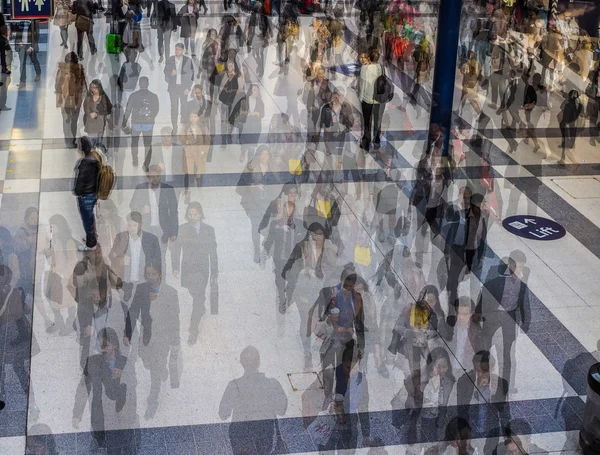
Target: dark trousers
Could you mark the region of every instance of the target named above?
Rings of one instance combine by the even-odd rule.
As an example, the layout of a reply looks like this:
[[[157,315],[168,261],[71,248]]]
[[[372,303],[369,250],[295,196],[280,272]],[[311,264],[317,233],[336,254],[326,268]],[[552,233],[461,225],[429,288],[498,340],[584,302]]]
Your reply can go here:
[[[170,54],[171,39],[172,31],[171,29],[165,30],[161,30],[159,29],[157,33],[158,37],[158,48],[159,56],[169,58]]]
[[[174,134],[177,134],[178,130],[177,125],[177,119],[180,114],[182,118],[182,124],[185,123],[183,117],[185,113],[185,108],[187,100],[187,96],[184,92],[187,87],[180,85],[171,85],[168,90],[170,98],[171,108],[171,120]]]
[[[77,128],[80,110],[80,108],[62,108],[61,111],[63,118],[63,132],[65,141],[74,143],[77,133]]]
[[[193,307],[190,325],[190,333],[198,333],[201,317],[206,313],[205,304],[205,296],[208,283],[208,276],[204,275],[199,275],[192,287],[188,287],[188,290],[193,300]]]
[[[30,53],[27,53],[28,46],[19,46],[17,49],[20,59],[20,82],[23,83],[26,81],[26,67],[27,57],[28,55],[34,67],[37,76],[41,76],[41,67],[39,62],[37,58],[37,54],[34,50]]]
[[[361,102],[363,117],[363,141],[370,143],[373,137],[376,144],[380,143],[381,125],[382,116],[383,108],[382,110],[383,105],[379,104],[369,104],[371,103]]]
[[[576,122],[561,122],[559,125],[563,141],[563,148],[574,148],[575,144],[576,135],[577,133]]]
[[[97,195],[94,193],[89,193],[77,197],[79,210],[86,236],[86,246],[91,248],[96,246],[97,242],[96,229],[95,223],[94,208],[97,201]]]
[[[93,26],[90,31],[84,31],[77,29],[77,54],[80,59],[83,58],[83,53],[82,51],[84,34],[87,35],[90,51],[92,55],[96,53],[96,47],[94,38],[93,33]]]
[[[152,146],[153,128],[147,131],[142,131],[138,130],[134,127],[132,127],[131,138],[131,148],[133,161],[137,162],[138,158],[138,150],[139,136],[142,135],[145,149],[145,157],[143,165],[146,169],[150,165],[152,153]]]
[[[68,27],[66,26],[61,26],[60,29],[60,34],[62,42],[61,44],[68,44]]]

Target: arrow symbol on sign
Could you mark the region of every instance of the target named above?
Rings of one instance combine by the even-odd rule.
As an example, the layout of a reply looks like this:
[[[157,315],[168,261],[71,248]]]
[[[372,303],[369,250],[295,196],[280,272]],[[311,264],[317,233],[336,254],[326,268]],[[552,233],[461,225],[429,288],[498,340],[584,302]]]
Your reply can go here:
[[[536,223],[534,219],[529,219],[525,218],[524,221],[527,225],[528,224],[530,223],[535,225]]]

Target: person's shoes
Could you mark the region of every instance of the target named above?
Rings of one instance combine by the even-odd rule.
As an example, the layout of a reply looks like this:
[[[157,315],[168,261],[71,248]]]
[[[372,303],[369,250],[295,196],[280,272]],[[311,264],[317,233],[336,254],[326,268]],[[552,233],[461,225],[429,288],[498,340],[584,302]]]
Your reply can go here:
[[[56,332],[60,329],[59,328],[56,323],[51,323],[46,329],[46,333],[51,334]]]
[[[138,165],[139,163],[137,158],[135,158],[132,160],[132,164],[134,167],[138,167]]]
[[[389,372],[387,368],[383,363],[378,369],[378,371],[379,375],[386,379],[389,378]]]
[[[383,243],[385,240],[385,234],[383,230],[384,229],[380,229],[378,233],[378,238],[379,242]]]
[[[3,69],[2,72],[4,74],[10,75],[11,73],[11,71],[7,69]]]
[[[540,149],[540,145],[538,144],[534,147],[533,152],[533,153],[537,153]]]
[[[190,333],[188,340],[188,345],[191,346],[195,345],[197,342],[199,333],[196,330],[191,332]]]
[[[157,409],[157,405],[155,404],[149,404],[146,411],[144,415],[145,420],[150,420],[154,418],[156,414]]]
[[[143,171],[146,173],[150,172],[149,171],[149,167],[147,165],[143,164],[142,167]]]
[[[18,84],[17,83],[17,88],[20,89],[24,88],[26,87],[26,83],[22,82]]]
[[[189,51],[187,50],[186,49],[184,53],[186,54],[184,55],[189,55]]]
[[[36,83],[40,81],[41,79],[41,75],[40,77],[39,75],[35,77],[34,82],[36,82]]]
[[[2,106],[1,108],[0,106],[0,111],[8,111],[12,110],[12,108],[7,106]]]
[[[563,166],[566,165],[566,161],[562,159],[561,159],[557,161],[557,165]]]
[[[256,251],[254,254],[254,262],[258,264],[260,263],[261,259],[260,252]]]
[[[280,314],[285,314],[287,310],[288,304],[287,297],[282,297],[284,298],[279,298],[279,302],[278,309]]]
[[[77,249],[78,249],[79,252],[92,252],[96,250],[97,248],[97,246],[91,247],[86,246],[88,245],[78,245]]]
[[[115,407],[116,413],[120,413],[124,406],[126,401],[127,389],[127,385],[125,384],[121,384],[119,391],[119,395],[116,400]]]
[[[450,315],[447,317],[446,323],[447,321],[448,326],[453,327],[455,326],[456,322],[456,316]]]
[[[416,260],[415,265],[417,268],[422,269],[422,264],[419,262],[417,261]]]
[[[160,56],[158,62],[159,63],[163,63],[164,61],[164,57],[162,56]]]
[[[410,254],[410,250],[409,248],[405,246],[402,253],[403,257],[410,257],[411,253]]]

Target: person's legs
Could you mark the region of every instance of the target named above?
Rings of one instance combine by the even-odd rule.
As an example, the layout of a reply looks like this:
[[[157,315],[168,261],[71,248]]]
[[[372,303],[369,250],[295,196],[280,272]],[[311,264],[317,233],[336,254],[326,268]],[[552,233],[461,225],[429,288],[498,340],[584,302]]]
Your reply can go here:
[[[94,209],[97,199],[97,194],[86,194],[78,197],[78,204],[83,226],[86,234],[86,246],[91,248],[95,247],[97,243]]]
[[[83,41],[84,31],[77,29],[76,28],[77,32],[77,54],[80,60],[83,58],[83,51],[82,53]]]
[[[372,114],[373,122],[373,131],[374,143],[378,145],[380,143],[381,129],[381,125],[383,113],[385,108],[385,104],[377,104],[373,106],[373,116]]]
[[[70,135],[69,137],[73,144],[77,136],[78,122],[79,118],[80,108],[75,109],[71,108],[68,110],[69,114],[68,123],[69,121]]]
[[[177,134],[178,130],[177,127],[178,123],[177,120],[179,109],[179,100],[180,96],[177,90],[174,88],[169,91],[170,102],[171,114],[171,121],[173,130],[173,134]]]
[[[143,132],[143,139],[145,151],[145,157],[143,165],[145,171],[147,171],[150,165],[151,160],[152,156],[152,145],[153,129]]]
[[[20,83],[23,83],[22,84],[26,82],[26,59],[27,55],[26,50],[26,46],[21,46],[18,50],[19,57],[20,61]]]
[[[158,47],[158,51],[160,59],[163,59],[164,53],[164,36],[166,32],[163,32],[165,31],[159,29],[158,31],[157,29]]]
[[[163,33],[164,43],[164,47],[165,57],[168,58],[170,57],[171,44],[172,30],[168,30]]]
[[[365,145],[370,143],[371,139],[371,120],[373,108],[373,105],[363,101],[361,104],[362,108],[363,118],[363,142]]]
[[[30,55],[30,58],[34,67],[35,73],[36,73],[36,77],[40,77],[41,75],[41,66],[37,57],[37,52],[33,51]]]
[[[197,338],[199,329],[200,319],[206,313],[205,304],[205,295],[208,282],[208,277],[205,275],[198,275],[193,288],[187,288],[193,300],[193,306],[190,324],[190,339],[193,335]]]
[[[134,128],[132,128],[131,135],[131,143],[132,161],[134,166],[137,166],[138,162],[138,151],[139,137],[142,133],[143,132],[137,130]]]
[[[189,47],[190,38],[184,38],[184,43],[185,51],[187,54]]]

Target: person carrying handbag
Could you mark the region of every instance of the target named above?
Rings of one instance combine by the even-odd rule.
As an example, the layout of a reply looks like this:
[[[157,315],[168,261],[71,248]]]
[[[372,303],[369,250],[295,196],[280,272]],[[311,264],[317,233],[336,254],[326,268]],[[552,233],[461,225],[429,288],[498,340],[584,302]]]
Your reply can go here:
[[[96,55],[97,50],[93,34],[93,17],[92,13],[93,7],[93,3],[89,0],[76,0],[73,4],[71,9],[72,13],[76,15],[75,22],[75,26],[77,30],[77,54],[80,61],[83,60],[83,54],[82,50],[84,33],[87,37],[91,55]]]
[[[59,27],[60,31],[61,42],[60,46],[68,50],[68,29],[69,25],[73,22],[74,18],[73,14],[71,11],[71,0],[57,0],[55,3],[55,12],[53,20],[53,24],[58,27]]]
[[[235,99],[238,93],[239,87],[238,79],[239,75],[236,71],[235,64],[227,62],[226,72],[223,76],[220,87],[219,100],[222,104],[221,109],[221,133],[223,136],[223,146],[226,144],[232,144],[232,127],[227,120],[231,117]]]

